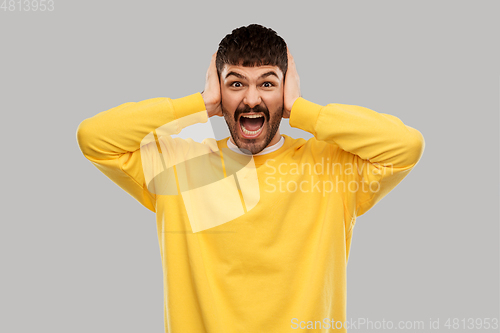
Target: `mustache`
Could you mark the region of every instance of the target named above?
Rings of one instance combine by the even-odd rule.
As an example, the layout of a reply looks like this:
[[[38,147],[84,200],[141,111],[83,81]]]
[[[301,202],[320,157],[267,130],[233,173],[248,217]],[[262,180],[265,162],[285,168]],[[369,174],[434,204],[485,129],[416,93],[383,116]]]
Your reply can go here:
[[[258,113],[262,113],[264,114],[266,119],[269,119],[269,112],[267,108],[266,107],[259,104],[260,105],[256,105],[254,108],[250,108],[250,107],[246,105],[245,107],[236,109],[236,111],[234,114],[235,119],[233,120],[237,121],[240,116],[240,114],[251,113],[253,112]]]

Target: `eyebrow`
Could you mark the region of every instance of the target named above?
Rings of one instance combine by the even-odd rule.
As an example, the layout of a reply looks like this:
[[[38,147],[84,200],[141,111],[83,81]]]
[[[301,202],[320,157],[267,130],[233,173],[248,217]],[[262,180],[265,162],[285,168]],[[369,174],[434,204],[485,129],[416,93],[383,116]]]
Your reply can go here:
[[[239,73],[232,71],[226,75],[226,79],[230,76],[232,75],[237,77],[241,79],[248,80],[245,76]],[[261,75],[258,79],[266,78],[266,77],[270,76],[274,76],[278,79],[279,79],[278,75],[273,71],[269,71]]]

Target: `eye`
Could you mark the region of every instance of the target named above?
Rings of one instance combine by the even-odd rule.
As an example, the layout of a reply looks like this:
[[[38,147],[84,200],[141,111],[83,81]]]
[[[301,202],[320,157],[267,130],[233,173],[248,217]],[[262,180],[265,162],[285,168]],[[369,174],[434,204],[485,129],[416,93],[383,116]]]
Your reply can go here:
[[[265,86],[263,87],[269,88],[273,86],[274,85],[270,82],[266,82],[262,84]]]
[[[235,81],[237,82],[234,82],[230,85],[233,87],[238,88],[242,86],[241,82]]]

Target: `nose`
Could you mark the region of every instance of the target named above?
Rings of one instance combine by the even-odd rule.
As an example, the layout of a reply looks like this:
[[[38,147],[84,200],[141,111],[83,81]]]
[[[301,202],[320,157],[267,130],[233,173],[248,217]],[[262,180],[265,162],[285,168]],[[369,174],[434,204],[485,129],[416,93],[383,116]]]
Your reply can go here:
[[[258,105],[262,102],[260,95],[260,93],[256,87],[255,86],[251,86],[247,89],[243,102],[251,108],[253,108]]]

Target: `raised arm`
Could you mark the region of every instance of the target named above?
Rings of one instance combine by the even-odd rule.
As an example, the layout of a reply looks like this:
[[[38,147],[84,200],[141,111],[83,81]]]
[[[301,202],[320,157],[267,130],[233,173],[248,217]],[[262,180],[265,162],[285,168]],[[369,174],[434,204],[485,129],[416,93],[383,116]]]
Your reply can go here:
[[[358,184],[349,188],[357,191],[347,191],[347,200],[356,200],[355,207],[355,213],[358,217],[363,214],[396,186],[411,170],[418,162],[423,152],[425,145],[424,138],[418,130],[406,125],[396,117],[388,114],[378,113],[362,106],[339,104],[330,104],[323,106],[308,101],[301,97],[294,103],[290,118],[290,126],[300,128],[313,134],[316,139],[331,144],[331,160],[342,165],[339,179],[345,181],[348,187],[351,181]]]
[[[202,94],[198,93],[177,99],[163,98],[154,98],[135,103],[133,102],[123,104],[84,120],[77,129],[77,142],[84,156],[109,178],[151,211],[156,212],[156,200],[158,194],[171,194],[172,190],[176,191],[174,184],[165,184],[170,178],[172,167],[189,159],[217,149],[215,140],[208,140],[206,145],[196,143],[192,140],[172,139],[170,135],[178,134],[184,127],[197,123],[203,123],[213,116],[222,116],[220,104],[220,88],[215,64],[216,52],[212,57],[206,76],[205,90]]]
[[[417,163],[423,154],[425,143],[423,136],[418,130],[406,125],[399,119],[392,115],[380,113],[367,108],[355,105],[337,104],[319,105],[300,97],[299,81],[293,58],[289,53],[289,65],[285,85],[285,108],[290,119],[290,126],[302,129],[313,134],[316,139],[331,144],[331,161],[341,165],[337,180],[347,182],[346,200],[352,207],[353,215],[359,216],[363,214],[395,187],[412,169]],[[348,187],[353,181],[357,186]]]
[[[146,159],[158,155],[157,140],[159,136],[164,135],[166,140],[169,135],[178,134],[182,128],[195,123],[208,121],[203,98],[199,92],[179,99],[161,98],[153,98],[138,102],[125,103],[96,115],[81,122],[77,130],[77,142],[84,156],[89,160],[110,179],[151,211],[156,212],[156,193],[149,190],[143,168]],[[178,140],[169,140],[170,146],[186,144],[180,139]],[[141,152],[149,154],[141,159]],[[153,134],[157,134],[156,139]],[[147,161],[145,165],[150,165]]]

